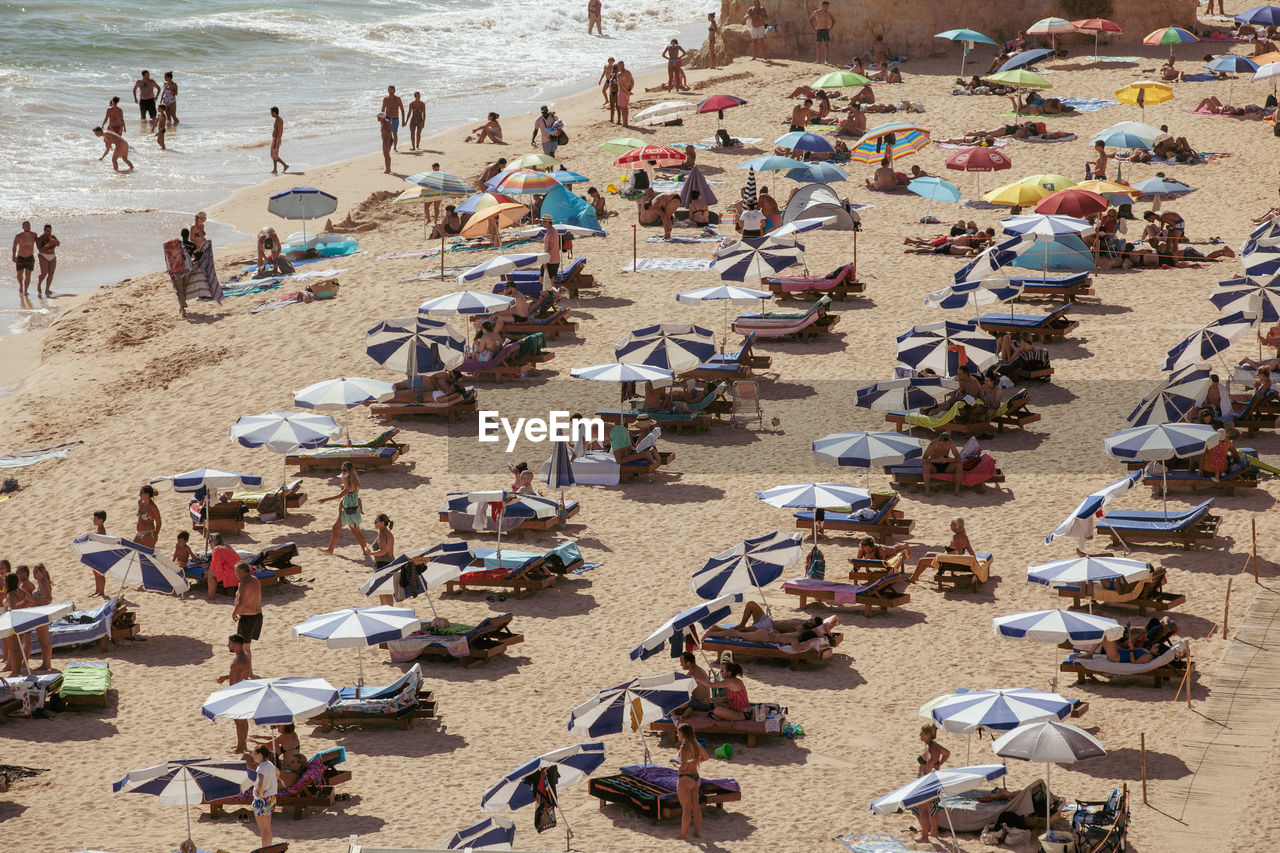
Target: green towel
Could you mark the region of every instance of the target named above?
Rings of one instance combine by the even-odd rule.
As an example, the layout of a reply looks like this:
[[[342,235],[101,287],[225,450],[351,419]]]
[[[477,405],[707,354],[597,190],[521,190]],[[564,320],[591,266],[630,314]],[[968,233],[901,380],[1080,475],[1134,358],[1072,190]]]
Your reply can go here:
[[[104,695],[110,688],[112,679],[112,672],[108,667],[88,666],[69,666],[63,674],[63,682],[61,690],[63,695],[92,696]]]
[[[939,416],[931,416],[916,412],[907,413],[905,420],[910,426],[919,426],[931,429],[936,429],[953,421],[965,404],[961,401],[957,401],[948,411]]]

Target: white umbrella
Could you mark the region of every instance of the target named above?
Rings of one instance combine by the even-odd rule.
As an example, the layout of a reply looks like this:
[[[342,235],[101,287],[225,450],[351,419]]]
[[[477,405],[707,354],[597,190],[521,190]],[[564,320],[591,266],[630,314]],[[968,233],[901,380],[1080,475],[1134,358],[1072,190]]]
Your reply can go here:
[[[511,851],[515,832],[515,823],[506,817],[492,816],[467,828],[457,832],[444,842],[443,848],[447,850],[482,851]]]
[[[168,558],[148,546],[118,537],[92,533],[73,539],[73,545],[82,562],[98,573],[121,581],[121,591],[126,586],[140,587],[149,590],[180,595],[189,589],[189,582],[180,568]]]
[[[395,394],[395,388],[391,383],[356,377],[342,377],[316,383],[294,392],[293,398],[295,406],[320,411],[344,411],[371,402],[388,400]],[[349,424],[346,433],[350,445]]]
[[[245,680],[212,693],[201,708],[202,715],[211,720],[222,719],[245,720],[264,725],[294,723],[321,713],[338,699],[339,691],[323,679],[306,677],[283,677]]]
[[[654,676],[634,678],[627,682],[600,691],[593,697],[572,710],[568,725],[569,733],[594,738],[622,732],[628,727],[637,732],[644,744],[642,728],[646,723],[657,721],[688,702],[696,683],[692,678],[681,673],[673,672]],[[646,743],[644,745],[644,764],[651,763]]]
[[[697,114],[697,106],[691,102],[668,101],[651,106],[635,114],[631,119],[636,124],[642,126],[657,125],[680,118],[691,117]]]
[[[1220,317],[1202,326],[1170,350],[1160,368],[1165,371],[1174,371],[1195,365],[1221,353],[1257,324],[1257,316],[1247,311],[1237,311],[1228,315]]]
[[[466,337],[443,321],[419,316],[410,318],[396,318],[383,320],[366,333],[366,352],[374,361],[390,370],[405,374],[409,384],[420,383],[419,377],[428,372],[452,369],[465,360],[467,341]]]
[[[1175,423],[1182,420],[1204,402],[1212,383],[1209,370],[1194,364],[1171,374],[1145,394],[1142,400],[1126,419],[1126,425],[1133,427],[1143,427],[1153,424]]]
[[[855,405],[875,411],[886,411],[909,410],[924,408],[937,404],[951,392],[959,387],[955,380],[936,376],[918,376],[906,378],[881,381],[857,390]]]
[[[998,738],[993,745],[993,752],[1001,757],[1046,763],[1045,795],[1046,803],[1046,835],[1051,835],[1050,822],[1052,796],[1050,786],[1051,763],[1073,763],[1077,761],[1106,754],[1106,750],[1099,741],[1078,727],[1055,721],[1041,721],[1021,726]]]
[[[203,802],[234,796],[250,787],[257,774],[242,761],[228,762],[206,758],[198,759],[175,760],[163,764],[130,772],[112,785],[113,793],[141,793],[157,796],[160,805],[183,805],[187,812],[187,840],[191,841],[191,827],[189,807],[193,799],[197,805]]]
[[[1025,284],[1007,279],[992,279],[962,282],[930,293],[925,297],[925,307],[946,309],[979,308],[1014,300],[1022,293]]]
[[[757,498],[770,505],[780,508],[835,509],[853,511],[870,505],[870,495],[867,490],[844,484],[812,482],[780,486],[764,491],[757,491]],[[817,513],[815,511],[813,529],[813,537],[816,544]]]
[[[1123,635],[1124,627],[1114,620],[1095,615],[1057,609],[1016,613],[992,619],[993,630],[999,636],[1049,644],[1053,646],[1065,642],[1079,643],[1086,642],[1097,643],[1104,639],[1115,640]],[[1056,689],[1057,671],[1055,666],[1051,682]]]
[[[1006,772],[1004,765],[985,765],[932,771],[873,801],[870,805],[871,813],[879,815],[894,813],[901,809],[909,809],[939,797],[944,794],[960,793],[1004,776]],[[947,815],[948,825],[952,830],[953,844],[958,851],[958,841],[948,811]]]
[[[481,809],[486,812],[512,811],[535,802],[532,788],[522,782],[525,778],[540,770],[555,767],[558,772],[558,781],[554,795],[554,805],[566,823],[566,848],[573,835],[558,801],[559,791],[584,779],[605,761],[605,747],[603,743],[592,742],[568,746],[539,756],[523,764],[508,774],[482,797]]]
[[[272,412],[260,415],[240,417],[230,428],[228,434],[230,439],[244,447],[253,448],[265,447],[275,453],[287,454],[303,448],[316,448],[340,437],[341,430],[332,417],[308,412]],[[283,499],[280,503],[282,517],[286,513]],[[287,465],[282,484],[287,478]]]
[[[292,628],[294,638],[309,637],[323,640],[329,648],[358,648],[359,680],[357,686],[356,699],[364,683],[362,655],[363,648],[402,638],[420,627],[421,623],[413,610],[379,605],[362,608],[348,608],[312,617]]]
[[[973,324],[948,321],[938,321],[914,326],[897,338],[897,357],[900,362],[918,370],[931,369],[938,375],[952,376],[954,372],[951,366],[952,349],[958,347],[962,349],[970,365],[977,371],[984,371],[995,364],[997,360],[995,339]]]
[[[524,270],[538,267],[548,262],[550,256],[546,253],[527,253],[529,254],[501,255],[489,259],[459,275],[457,280],[459,285],[464,285],[489,276],[500,276],[516,270]]]
[[[620,383],[621,410],[624,420],[627,407],[625,403],[626,386],[631,383],[650,382],[672,379],[673,375],[671,370],[639,364],[610,363],[571,369],[570,374],[572,378],[606,382]]]
[[[930,703],[929,718],[948,731],[966,735],[966,763],[973,732],[983,729],[1006,731],[1028,722],[1065,718],[1071,712],[1072,702],[1055,693],[1017,688],[971,691],[944,696]]]
[[[896,432],[880,431],[856,431],[828,435],[813,442],[812,449],[816,458],[820,461],[840,466],[863,467],[867,469],[868,488],[871,468],[886,465],[896,465],[921,456],[925,447],[923,440]]]
[[[1144,470],[1138,470],[1103,488],[1088,495],[1064,521],[1057,526],[1045,540],[1046,545],[1063,536],[1076,536],[1079,542],[1079,550],[1083,550],[1086,540],[1094,535],[1098,515],[1113,498],[1126,492],[1145,478]]]
[[[431,558],[439,554],[443,556],[440,545],[404,553],[386,565],[374,572],[372,576],[361,585],[360,591],[368,597],[378,593],[392,594],[397,579],[406,568],[412,564],[409,570],[417,578],[416,586],[427,598],[434,617],[438,618],[430,593],[431,589],[440,587],[460,577],[463,569],[472,559],[473,555],[469,548],[464,548],[462,558],[449,561]],[[406,589],[406,597],[416,597],[417,593]],[[428,557],[425,564],[417,562],[421,557]]]
[[[486,315],[500,312],[514,305],[514,299],[503,295],[467,290],[463,290],[426,301],[418,309],[419,317],[435,317],[459,315]]]
[[[46,605],[39,605],[0,613],[0,639],[13,635],[20,635],[37,629],[42,626],[47,625],[71,612],[75,602],[62,602]],[[25,647],[20,641],[18,645],[24,666],[26,666]]]
[[[796,242],[793,236],[778,237],[769,235],[762,237],[741,239],[724,248],[716,250],[712,269],[720,274],[722,280],[742,282],[758,282],[804,260],[804,246]]]
[[[756,290],[732,285],[721,285],[679,293],[676,302],[689,305],[718,301],[724,302],[724,336],[723,340],[726,344],[729,325],[728,311],[731,304],[742,305],[752,304],[758,300],[771,300],[773,296],[772,292]]]

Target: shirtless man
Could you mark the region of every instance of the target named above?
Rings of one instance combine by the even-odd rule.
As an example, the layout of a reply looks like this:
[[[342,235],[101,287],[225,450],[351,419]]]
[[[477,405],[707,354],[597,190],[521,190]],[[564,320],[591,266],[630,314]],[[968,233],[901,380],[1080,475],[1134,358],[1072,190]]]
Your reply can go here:
[[[506,310],[495,315],[497,329],[500,333],[502,327],[507,323],[521,323],[527,321],[531,312],[528,298],[512,283],[508,282],[503,291],[503,295],[513,299],[513,304]],[[555,229],[550,229],[553,234]]]
[[[478,189],[482,192],[486,191],[486,182],[507,168],[507,160],[504,158],[499,158],[498,160],[486,166],[480,177]]]
[[[252,567],[248,562],[240,561],[234,566],[238,582],[235,595],[232,618],[237,624],[237,635],[243,639],[242,647],[244,654],[252,668],[251,643],[260,637],[262,622],[262,603],[261,583],[252,573]]]
[[[425,124],[425,118],[426,106],[419,91],[414,91],[412,100],[407,106],[408,124],[411,140],[411,149],[416,150],[420,148],[422,134]]]
[[[377,119],[380,127],[382,151],[384,159],[384,174],[391,174],[391,152],[394,145],[395,134],[392,128],[392,120],[388,118],[383,112],[378,112]]]
[[[217,676],[217,683],[232,685],[253,678],[250,660],[244,648],[244,638],[237,633],[228,638],[228,650],[233,656],[228,675]],[[237,742],[233,751],[237,753],[247,752],[248,719],[236,719],[235,724]]]
[[[778,227],[782,221],[782,213],[776,201],[769,192],[767,187],[762,186],[759,191],[757,201],[757,205],[759,209],[773,227]],[[765,230],[769,230],[768,225]]]
[[[587,199],[595,211],[598,220],[602,221],[609,217],[618,215],[617,211],[608,211],[606,208],[606,198],[594,187],[590,187],[587,192]]]
[[[887,154],[882,160],[880,165],[876,170],[872,179],[866,181],[868,189],[883,190],[891,190],[896,189],[899,185],[894,171],[891,166]]]
[[[814,118],[816,114],[812,109],[813,101],[807,97],[803,103],[794,107],[791,114],[789,131],[794,132],[803,132],[805,128]]]
[[[829,63],[830,32],[834,27],[836,22],[834,16],[830,13],[828,0],[823,0],[819,9],[810,15],[809,23],[815,34],[816,47],[815,62],[822,63]]]
[[[691,693],[690,701],[674,709],[672,715],[684,720],[694,712],[710,712],[714,706],[711,701],[710,677],[706,671],[697,664],[695,655],[691,652],[685,652],[681,654],[680,665],[685,674],[694,679],[695,685]]]
[[[765,27],[768,22],[768,14],[762,7],[759,0],[753,0],[752,4],[748,9],[745,16],[745,20],[748,26],[751,39],[752,60],[759,59],[762,57],[765,35]]]
[[[44,296],[52,297],[52,282],[57,263],[56,248],[60,245],[60,241],[52,234],[52,225],[46,224],[41,235],[37,237],[35,242],[37,251],[40,271],[37,282],[37,296],[41,296],[41,284],[44,283]]]
[[[860,138],[866,131],[867,127],[865,114],[861,110],[858,104],[851,103],[848,108],[848,116],[838,125],[837,134]]]
[[[147,118],[151,118],[150,130],[154,131],[157,115],[156,98],[161,86],[151,79],[149,70],[143,70],[140,77],[133,88],[133,96],[135,103],[139,105],[143,127],[147,128]]]
[[[1095,151],[1097,156],[1093,163],[1089,164],[1091,166],[1093,179],[1101,181],[1107,180],[1106,170],[1110,158],[1105,150],[1105,146],[1102,140],[1098,140],[1094,144]]]
[[[958,495],[961,485],[961,476],[960,471],[961,459],[959,450],[951,439],[949,431],[943,430],[937,436],[926,448],[922,457],[924,487],[926,496],[930,493],[932,475],[946,473],[954,475],[954,492]]]
[[[640,225],[650,225],[661,222],[665,239],[670,239],[675,214],[680,205],[679,194],[675,192],[663,193],[659,195],[652,195],[651,189],[645,192],[651,197],[638,201],[638,214]]]
[[[272,175],[276,175],[278,166],[283,166],[283,171],[287,173],[289,166],[279,155],[284,129],[284,123],[277,107],[273,106],[269,109],[273,120],[272,136],[270,150],[273,166]]]
[[[109,152],[112,156],[113,169],[119,171],[119,162],[123,161],[128,167],[131,172],[135,167],[128,158],[129,145],[121,135],[109,131],[105,131],[100,127],[95,127],[93,131],[95,135],[104,140],[105,148],[103,155],[99,158],[101,162]]]
[[[602,108],[608,108],[610,105],[609,91],[610,87],[610,82],[615,72],[615,61],[614,57],[609,57],[602,70],[600,77],[597,82],[601,87],[603,102]]]
[[[588,20],[588,35],[591,35],[593,28],[600,37],[603,37],[601,25],[602,21],[602,5],[601,0],[589,0],[587,8]]]
[[[394,86],[387,86],[387,96],[383,98],[381,110],[386,116],[390,126],[393,150],[398,151],[398,132],[402,119],[406,117],[406,112],[402,99],[395,94],[396,90]]]
[[[12,248],[12,259],[16,269],[18,286],[20,294],[24,295],[28,292],[31,274],[35,267],[35,247],[37,235],[32,231],[30,221],[23,221],[22,229],[14,238]]]
[[[616,99],[618,118],[618,123],[625,127],[628,127],[630,99],[635,85],[634,77],[630,71],[626,69],[624,61],[619,61],[616,65],[618,90]]]

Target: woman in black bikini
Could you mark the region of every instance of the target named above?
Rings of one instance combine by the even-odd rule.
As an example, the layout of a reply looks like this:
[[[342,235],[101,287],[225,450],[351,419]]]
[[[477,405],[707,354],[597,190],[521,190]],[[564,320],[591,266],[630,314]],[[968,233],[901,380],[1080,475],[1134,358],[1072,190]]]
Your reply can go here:
[[[366,550],[366,555],[373,558],[376,570],[382,568],[394,560],[394,538],[392,532],[394,523],[386,513],[379,513],[375,519],[376,538],[372,548]]]
[[[937,726],[933,724],[927,724],[921,727],[920,739],[925,745],[923,752],[917,755],[918,769],[918,777],[940,769],[942,765],[950,756],[950,751],[936,742]],[[938,807],[935,799],[920,804],[916,810],[920,821],[921,837],[916,839],[916,843],[927,843],[931,834],[940,839],[937,816]]]
[[[699,797],[700,780],[699,769],[701,763],[709,758],[707,752],[697,740],[691,725],[681,724],[677,729],[679,748],[676,762],[678,766],[677,795],[682,811],[680,840],[687,838],[690,821],[692,818],[695,837],[701,837],[702,809]]]

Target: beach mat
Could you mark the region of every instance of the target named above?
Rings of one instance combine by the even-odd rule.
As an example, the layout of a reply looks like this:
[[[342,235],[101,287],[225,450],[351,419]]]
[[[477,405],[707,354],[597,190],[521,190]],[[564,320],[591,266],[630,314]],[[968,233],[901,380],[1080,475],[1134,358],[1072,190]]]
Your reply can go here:
[[[1095,112],[1111,106],[1117,106],[1121,103],[1113,99],[1105,98],[1073,98],[1062,98],[1061,101],[1064,105],[1072,106],[1077,112]]]
[[[960,144],[940,142],[935,143],[936,147],[948,150],[961,150],[978,147],[976,144]],[[1002,148],[1012,144],[1013,139],[1006,137],[998,137],[993,139],[993,144],[985,147]]]
[[[860,835],[849,833],[834,837],[840,844],[853,853],[910,853],[911,848],[907,847],[903,841],[895,836],[885,833],[878,833],[870,835]]]
[[[687,244],[720,242],[722,238],[717,235],[701,235],[673,235],[669,240],[660,236],[651,236],[645,239],[647,243],[660,243],[665,242]]]
[[[621,268],[623,272],[646,271],[708,271],[711,267],[711,261],[701,258],[638,258],[633,269],[632,263]]]
[[[756,138],[737,136],[731,136],[744,146],[750,146],[762,142],[764,138]],[[703,143],[709,144],[713,148],[719,149],[716,138],[713,136],[699,140]]]
[[[1137,64],[1143,61],[1141,57],[1135,56],[1107,56],[1089,55],[1080,58],[1085,62],[1102,63],[1114,63]]]
[[[1044,144],[1073,141],[1077,139],[1077,134],[1070,133],[1065,136],[1052,138],[1047,138],[1039,135],[1027,137],[1017,141]]]

